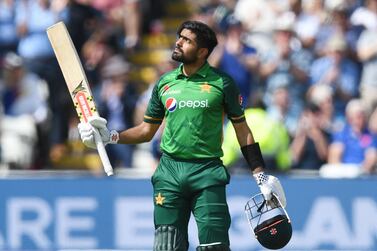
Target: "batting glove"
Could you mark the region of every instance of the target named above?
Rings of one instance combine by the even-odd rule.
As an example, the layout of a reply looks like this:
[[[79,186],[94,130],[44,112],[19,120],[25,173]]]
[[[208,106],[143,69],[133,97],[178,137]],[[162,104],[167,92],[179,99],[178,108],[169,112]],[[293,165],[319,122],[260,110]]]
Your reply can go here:
[[[267,175],[263,172],[258,173],[253,175],[260,189],[260,190],[264,197],[267,201],[271,200],[272,196],[273,195],[279,199],[283,207],[286,207],[286,200],[285,193],[282,186],[281,186],[280,182],[277,177],[271,175]]]
[[[111,144],[115,144],[118,142],[119,138],[119,134],[117,131],[113,130],[109,131],[109,130],[106,125],[107,124],[107,120],[103,118],[94,116],[89,118],[87,123],[81,122],[78,124],[78,128],[80,136],[82,141],[87,147],[91,148],[96,149],[96,144],[95,139],[96,137],[101,138],[104,145]]]

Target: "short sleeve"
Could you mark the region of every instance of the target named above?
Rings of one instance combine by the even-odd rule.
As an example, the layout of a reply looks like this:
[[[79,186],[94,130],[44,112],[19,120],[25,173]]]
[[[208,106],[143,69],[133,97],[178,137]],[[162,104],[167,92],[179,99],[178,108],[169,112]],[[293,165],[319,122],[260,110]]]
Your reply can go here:
[[[365,47],[367,47],[372,43],[374,42],[373,37],[370,32],[366,30],[362,32],[357,42],[357,49],[359,50]]]
[[[165,111],[163,106],[159,97],[158,86],[158,82],[154,87],[152,93],[151,98],[149,101],[144,117],[144,122],[155,124],[161,124],[164,117],[164,115]]]
[[[225,111],[229,119],[230,120],[234,123],[239,123],[245,121],[244,111],[242,105],[242,97],[238,88],[234,82],[231,78],[225,77],[227,78],[224,78],[223,86],[224,96],[224,105]]]
[[[344,143],[345,141],[345,132],[346,128],[343,129],[339,131],[335,131],[332,135],[332,143]]]

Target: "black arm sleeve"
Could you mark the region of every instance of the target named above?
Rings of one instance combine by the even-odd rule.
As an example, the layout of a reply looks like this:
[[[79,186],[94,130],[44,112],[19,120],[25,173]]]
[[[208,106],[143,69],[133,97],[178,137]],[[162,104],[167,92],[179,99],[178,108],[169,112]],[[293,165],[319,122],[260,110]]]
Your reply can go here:
[[[243,155],[252,171],[257,168],[259,167],[263,167],[264,169],[265,165],[264,161],[259,145],[259,143],[256,143],[252,144],[241,147],[241,150]]]

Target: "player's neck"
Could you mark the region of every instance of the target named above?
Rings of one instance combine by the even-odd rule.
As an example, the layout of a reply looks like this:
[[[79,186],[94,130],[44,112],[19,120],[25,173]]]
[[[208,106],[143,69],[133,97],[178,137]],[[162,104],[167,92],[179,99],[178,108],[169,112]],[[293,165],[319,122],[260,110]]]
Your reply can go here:
[[[204,65],[206,61],[197,61],[197,62],[190,64],[183,64],[183,68],[182,69],[184,75],[186,76],[190,76],[194,74]]]

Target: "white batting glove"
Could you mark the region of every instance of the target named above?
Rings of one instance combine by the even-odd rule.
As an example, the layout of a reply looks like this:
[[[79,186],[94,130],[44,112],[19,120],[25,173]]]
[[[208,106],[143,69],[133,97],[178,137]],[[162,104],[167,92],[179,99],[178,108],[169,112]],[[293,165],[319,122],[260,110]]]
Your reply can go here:
[[[78,128],[80,136],[82,141],[87,147],[91,148],[96,149],[96,145],[95,140],[96,136],[101,138],[104,145],[111,144],[115,144],[118,142],[119,138],[119,134],[117,131],[113,130],[109,131],[109,130],[106,125],[107,124],[107,120],[103,118],[94,116],[89,118],[87,123],[81,122],[78,124]]]
[[[263,172],[258,173],[253,175],[264,197],[267,201],[271,200],[272,196],[273,195],[277,197],[280,201],[283,207],[285,208],[286,206],[286,200],[285,193],[282,186],[281,186],[280,182],[277,177],[271,175],[267,175]]]

